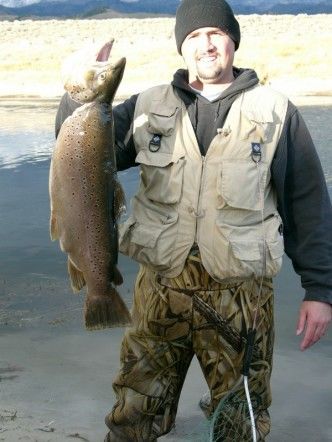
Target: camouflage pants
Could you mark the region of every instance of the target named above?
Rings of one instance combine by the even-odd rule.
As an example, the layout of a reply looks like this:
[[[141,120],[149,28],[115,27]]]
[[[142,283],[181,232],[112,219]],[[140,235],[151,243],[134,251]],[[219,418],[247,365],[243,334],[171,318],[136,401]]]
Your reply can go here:
[[[239,378],[242,366],[243,346],[239,340],[252,325],[254,308],[256,307],[259,284],[257,280],[236,281],[225,283],[219,283],[213,280],[204,269],[198,256],[189,256],[184,270],[178,278],[161,280],[158,275],[145,267],[141,267],[136,282],[132,312],[133,326],[126,330],[121,349],[121,369],[113,384],[117,401],[112,411],[105,419],[110,431],[105,441],[120,442],[142,442],[155,441],[160,436],[169,432],[174,425],[179,398],[188,368],[194,355],[197,357],[211,393],[210,413]],[[250,371],[250,391],[255,404],[255,418],[260,441],[264,441],[271,427],[267,410],[271,402],[270,383],[274,334],[273,323],[273,291],[271,279],[263,282],[263,290],[259,306],[255,351]],[[193,299],[190,293],[194,293],[211,306],[225,319],[225,331],[221,332],[193,307]]]

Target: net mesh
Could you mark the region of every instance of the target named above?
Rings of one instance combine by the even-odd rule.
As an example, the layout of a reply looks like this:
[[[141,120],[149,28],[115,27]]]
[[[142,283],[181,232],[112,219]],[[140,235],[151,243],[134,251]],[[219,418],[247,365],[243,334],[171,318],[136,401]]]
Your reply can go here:
[[[237,390],[228,394],[225,399],[220,402],[212,417],[209,442],[252,442],[253,440],[249,408],[245,394],[245,390],[242,383]]]

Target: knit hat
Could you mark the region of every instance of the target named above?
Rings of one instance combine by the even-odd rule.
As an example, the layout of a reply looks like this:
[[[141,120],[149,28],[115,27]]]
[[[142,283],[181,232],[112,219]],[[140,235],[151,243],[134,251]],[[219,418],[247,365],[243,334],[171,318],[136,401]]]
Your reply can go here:
[[[177,10],[176,15],[175,33],[176,43],[179,54],[181,54],[181,47],[183,42],[188,34],[197,29],[205,27],[217,27],[226,32],[235,44],[235,50],[238,49],[240,41],[240,27],[229,4],[224,0],[182,0]]]

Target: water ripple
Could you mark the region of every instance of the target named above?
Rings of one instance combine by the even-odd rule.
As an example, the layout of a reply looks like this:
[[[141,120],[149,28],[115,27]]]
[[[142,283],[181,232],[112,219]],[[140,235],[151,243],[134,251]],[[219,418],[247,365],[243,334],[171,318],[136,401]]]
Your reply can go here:
[[[26,132],[21,133],[17,133],[14,135],[5,133],[0,135],[0,169],[11,169],[16,168],[23,164],[27,163],[32,164],[47,160],[50,158],[54,145],[54,141],[51,134],[49,132],[45,133],[33,134]]]

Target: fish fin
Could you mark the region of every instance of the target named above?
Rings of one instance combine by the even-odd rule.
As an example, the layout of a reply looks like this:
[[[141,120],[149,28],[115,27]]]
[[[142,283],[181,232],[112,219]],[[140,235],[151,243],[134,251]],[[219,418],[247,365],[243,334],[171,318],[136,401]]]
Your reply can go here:
[[[50,236],[52,241],[59,239],[60,235],[59,236],[57,221],[55,216],[52,212],[50,219]]]
[[[114,200],[114,204],[115,210],[114,209],[115,214],[115,218],[118,219],[126,210],[126,205],[125,194],[123,189],[119,181],[115,180]]]
[[[68,263],[67,261],[68,266],[68,270],[70,277],[71,282],[71,286],[74,292],[78,292],[79,291],[85,286],[86,282],[84,278],[84,274],[78,269],[77,268],[70,259],[68,256]]]
[[[113,283],[116,285],[121,285],[123,283],[123,279],[122,275],[118,269],[117,267],[114,267],[113,279]]]
[[[96,330],[114,327],[127,326],[131,324],[131,319],[130,314],[124,302],[114,287],[111,287],[109,292],[104,296],[94,296],[86,298],[84,315],[85,317],[85,325],[88,330]]]

